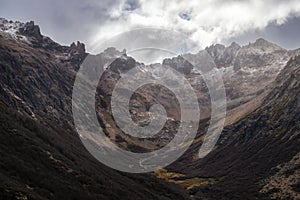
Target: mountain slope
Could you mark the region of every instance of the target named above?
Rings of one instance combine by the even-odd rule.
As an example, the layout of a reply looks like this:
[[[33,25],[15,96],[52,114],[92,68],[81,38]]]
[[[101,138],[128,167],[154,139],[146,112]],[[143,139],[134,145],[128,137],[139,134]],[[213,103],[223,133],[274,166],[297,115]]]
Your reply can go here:
[[[219,181],[215,184],[198,187],[193,188],[190,192],[200,198],[217,199],[268,199],[272,197],[279,199],[299,199],[299,164],[297,157],[300,151],[300,106],[299,102],[300,82],[300,56],[290,60],[286,66],[280,73],[275,82],[272,90],[264,99],[261,107],[239,121],[226,127],[223,132],[216,149],[203,159],[195,160],[190,156],[196,154],[200,144],[196,144],[176,163],[168,169],[186,174],[188,178],[195,177],[214,178]],[[275,180],[286,180],[279,177],[286,177],[287,181],[280,183],[274,184]]]
[[[188,62],[183,61],[181,56],[163,61],[186,76],[197,92],[204,116],[201,120],[198,137],[190,148],[178,161],[167,168],[170,171],[155,172],[159,179],[152,174],[136,175],[121,173],[104,166],[94,159],[84,148],[74,128],[71,109],[72,88],[77,70],[87,54],[82,43],[74,43],[69,46],[62,46],[41,34],[39,27],[32,22],[24,23],[0,19],[0,138],[0,152],[1,156],[0,171],[0,199],[161,199],[189,199],[187,192],[177,184],[184,187],[194,199],[268,199],[272,197],[297,199],[299,192],[299,130],[299,57],[287,61],[300,50],[288,51],[276,45],[261,39],[252,44],[241,47],[234,43],[230,46],[215,45],[207,49],[223,76],[228,99],[228,118],[226,126],[215,150],[202,160],[195,159],[209,120],[209,96],[206,86]],[[168,137],[163,141],[141,141],[135,138],[131,138],[116,126],[110,110],[110,96],[115,84],[122,74],[135,67],[147,74],[153,65],[145,66],[112,47],[94,57],[105,60],[114,54],[122,56],[110,65],[99,82],[98,93],[101,97],[97,105],[101,124],[112,141],[117,143],[125,149],[139,152],[150,151],[166,144],[179,126],[179,114],[174,96],[166,88],[150,85],[139,88],[131,100],[131,115],[136,122],[146,123],[148,109],[152,103],[161,103],[166,106],[171,121],[161,132]],[[196,54],[190,58],[198,59]]]
[[[72,87],[78,67],[85,56],[84,45],[79,42],[70,46],[62,46],[39,34],[39,28],[33,22],[25,23],[3,21],[0,33],[0,126],[0,152],[1,156],[0,169],[0,199],[121,199],[171,199],[188,199],[186,192],[178,186],[156,179],[152,174],[135,175],[118,172],[105,166],[94,159],[83,146],[74,128],[71,110],[71,103]]]

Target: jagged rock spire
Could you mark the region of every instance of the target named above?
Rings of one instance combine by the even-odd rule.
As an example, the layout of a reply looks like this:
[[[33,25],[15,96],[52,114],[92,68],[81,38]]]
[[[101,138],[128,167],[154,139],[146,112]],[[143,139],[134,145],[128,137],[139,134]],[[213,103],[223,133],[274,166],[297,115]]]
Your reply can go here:
[[[31,36],[35,37],[40,43],[43,39],[43,37],[40,31],[40,30],[39,26],[34,24],[34,21],[29,21],[31,22],[27,22],[23,27],[19,28],[19,32],[24,35]]]

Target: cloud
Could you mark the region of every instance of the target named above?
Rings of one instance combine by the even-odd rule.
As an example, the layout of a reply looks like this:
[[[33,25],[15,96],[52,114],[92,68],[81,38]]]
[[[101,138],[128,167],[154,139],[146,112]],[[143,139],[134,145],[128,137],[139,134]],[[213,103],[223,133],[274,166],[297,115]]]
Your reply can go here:
[[[128,5],[128,1],[120,1],[119,4],[113,7],[108,14],[109,18],[99,27],[97,33],[93,39],[93,42],[102,41],[122,32],[137,28],[150,27],[160,27],[166,29],[179,31],[189,35],[190,38],[198,44],[200,48],[216,43],[227,41],[231,38],[237,37],[250,31],[258,30],[262,30],[271,24],[280,25],[286,23],[288,19],[300,16],[300,0],[231,0],[227,1],[221,0],[207,0],[203,1],[195,0],[184,1],[180,0],[139,0],[139,2],[135,1],[134,5],[138,5],[131,9],[124,9],[124,5]]]
[[[14,20],[26,21],[33,20],[41,26],[42,33],[51,37],[60,43],[65,44],[69,44],[77,40],[83,41],[86,45],[89,52],[92,50],[92,46],[96,43],[102,42],[117,34],[137,28],[152,27],[167,29],[181,32],[188,35],[200,48],[216,43],[222,43],[235,38],[244,37],[243,35],[263,30],[267,28],[282,25],[296,17],[300,17],[300,0],[294,0],[197,0],[100,0],[82,0],[67,1],[55,0],[51,1],[29,0],[25,1],[19,0],[0,0],[0,10],[2,17]],[[279,33],[280,37],[284,37],[285,34]],[[126,42],[129,47],[131,42],[130,40]],[[164,44],[163,37],[160,42]],[[281,28],[282,31],[290,31]],[[293,40],[298,40],[296,36]]]
[[[110,10],[114,7],[120,5],[120,0],[87,0],[83,1],[81,0],[63,1],[59,0],[44,1],[38,0],[0,0],[0,9],[1,17],[4,17],[10,20],[18,20],[24,22],[31,20],[34,20],[36,24],[40,25],[42,33],[49,36],[61,44],[70,44],[74,41],[80,40],[88,44],[91,37],[96,34],[95,31],[96,31],[95,27],[99,27],[109,19],[110,19]]]

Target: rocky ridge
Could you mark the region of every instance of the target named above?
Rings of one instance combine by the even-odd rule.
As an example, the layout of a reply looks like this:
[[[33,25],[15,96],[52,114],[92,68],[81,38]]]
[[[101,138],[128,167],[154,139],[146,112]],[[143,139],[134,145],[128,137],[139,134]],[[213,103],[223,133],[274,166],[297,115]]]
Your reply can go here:
[[[271,92],[263,99],[261,104],[257,109],[236,122],[225,127],[217,146],[218,146],[213,152],[203,159],[194,159],[193,155],[197,155],[197,151],[202,143],[195,143],[184,156],[170,167],[168,171],[186,174],[188,174],[187,178],[214,178],[218,183],[193,188],[190,192],[199,199],[203,198],[212,199],[218,198],[221,196],[225,199],[298,199],[299,195],[299,168],[298,155],[300,150],[299,139],[300,130],[299,117],[299,84],[300,56],[291,59],[279,74],[273,84]]]
[[[0,28],[0,113],[1,129],[0,152],[2,161],[0,165],[0,199],[117,199],[121,197],[125,199],[143,199],[147,198],[158,199],[185,199],[189,198],[185,191],[178,186],[156,179],[152,174],[138,175],[132,175],[118,172],[103,165],[95,160],[84,148],[74,128],[71,109],[72,88],[78,68],[86,55],[83,44],[79,43],[69,46],[61,46],[44,35],[41,42],[38,32],[38,27],[31,22],[27,23],[14,22],[1,19]]]

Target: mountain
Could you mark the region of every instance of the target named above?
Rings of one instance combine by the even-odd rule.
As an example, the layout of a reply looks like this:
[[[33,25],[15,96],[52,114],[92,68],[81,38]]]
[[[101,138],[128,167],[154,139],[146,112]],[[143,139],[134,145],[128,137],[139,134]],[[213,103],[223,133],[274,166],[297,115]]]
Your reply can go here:
[[[1,134],[0,151],[2,161],[0,165],[0,199],[166,199],[299,199],[299,88],[299,50],[286,50],[263,39],[259,39],[253,43],[243,46],[233,43],[228,47],[219,44],[213,45],[195,54],[182,55],[166,59],[160,64],[144,65],[126,54],[126,50],[120,51],[111,47],[95,56],[86,53],[84,44],[78,42],[66,47],[41,34],[40,28],[32,22],[23,23],[10,21],[0,18],[0,106]],[[96,109],[100,125],[109,139],[123,149],[141,153],[154,151],[164,146],[173,138],[180,127],[180,112],[179,103],[174,93],[164,86],[148,84],[137,89],[131,98],[129,107],[132,120],[141,126],[149,124],[149,107],[160,102],[165,107],[167,114],[167,120],[162,130],[151,139],[140,139],[124,133],[117,125],[111,110],[112,93],[119,80],[130,70],[135,68],[143,77],[147,75],[157,79],[165,70],[164,66],[170,66],[186,78],[195,91],[200,106],[201,116],[197,137],[186,153],[171,165],[154,173],[142,174],[128,174],[111,169],[98,162],[85,150],[75,129],[72,114],[72,91],[77,71],[87,55],[91,60],[91,65],[102,65],[87,71],[98,83],[96,98]],[[205,82],[191,63],[198,62],[206,51],[215,65],[202,69],[212,77],[217,73],[222,75],[227,96],[227,113],[225,127],[215,149],[203,159],[195,159],[201,145],[210,119],[211,109],[209,92]],[[96,74],[103,72],[102,78],[98,82]],[[180,84],[174,79],[172,83],[175,87]],[[178,91],[184,93],[184,88],[177,87]],[[114,60],[110,65],[106,65],[109,60]]]
[[[178,186],[155,178],[152,174],[135,175],[118,172],[105,166],[94,159],[83,146],[74,128],[71,109],[72,87],[75,79],[76,71],[86,54],[82,43],[72,44],[68,46],[62,46],[54,42],[49,38],[39,34],[39,28],[33,22],[25,23],[8,21],[1,19],[0,34],[0,104],[1,134],[0,151],[1,155],[0,174],[0,199],[121,199],[172,199],[187,199],[188,197],[185,191]]]
[[[299,199],[299,180],[300,124],[299,101],[300,81],[299,77],[300,67],[300,56],[291,59],[280,73],[274,82],[271,92],[264,98],[260,107],[237,122],[225,127],[216,149],[203,159],[193,160],[193,156],[197,153],[200,144],[196,144],[176,163],[172,164],[169,170],[184,174],[189,178],[198,177],[217,180],[216,183],[193,188],[190,192],[200,199],[216,199],[222,197],[222,199]]]
[[[259,105],[263,97],[270,92],[270,84],[274,81],[278,74],[287,63],[291,57],[296,55],[299,53],[297,50],[293,51],[286,50],[279,46],[262,39],[255,40],[255,42],[245,46],[241,46],[236,43],[232,43],[230,46],[226,47],[224,45],[218,44],[207,47],[204,51],[210,55],[217,70],[205,69],[207,71],[216,71],[222,75],[227,99],[227,107],[230,114],[226,123],[233,123],[233,120],[241,119],[240,117],[256,109]],[[203,79],[199,78],[198,72],[193,69],[190,62],[184,62],[183,57],[188,58],[192,63],[196,63],[201,57],[203,50],[198,53],[180,56],[170,59],[166,59],[162,62],[176,69],[180,66],[186,70],[187,77],[201,97],[200,101],[202,106],[202,118],[206,118],[209,117],[209,112],[206,108],[210,107],[209,103],[210,101],[208,93],[204,87],[205,83]]]

